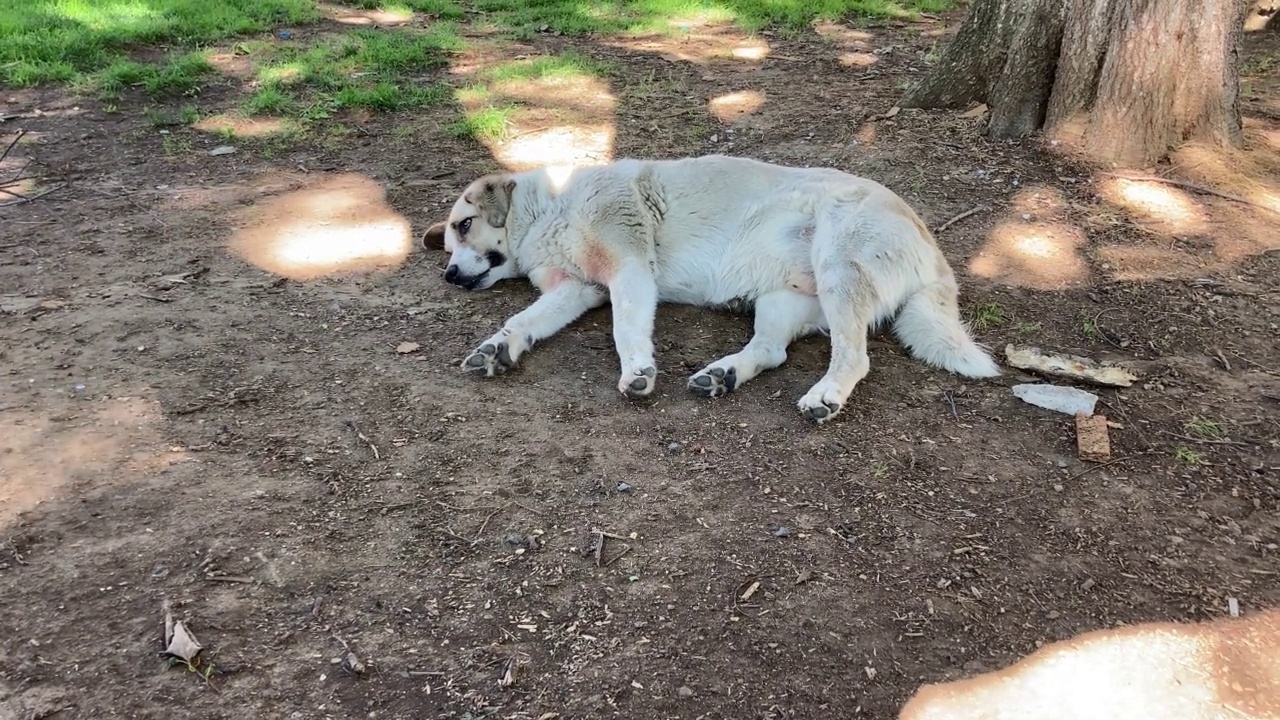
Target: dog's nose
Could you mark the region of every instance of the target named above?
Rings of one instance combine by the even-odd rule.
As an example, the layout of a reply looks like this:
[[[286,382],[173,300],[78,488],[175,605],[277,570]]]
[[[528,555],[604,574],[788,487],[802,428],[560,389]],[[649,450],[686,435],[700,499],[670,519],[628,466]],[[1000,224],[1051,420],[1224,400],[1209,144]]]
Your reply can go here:
[[[446,270],[444,277],[447,282],[454,283],[459,275],[459,269],[457,265],[449,265]]]

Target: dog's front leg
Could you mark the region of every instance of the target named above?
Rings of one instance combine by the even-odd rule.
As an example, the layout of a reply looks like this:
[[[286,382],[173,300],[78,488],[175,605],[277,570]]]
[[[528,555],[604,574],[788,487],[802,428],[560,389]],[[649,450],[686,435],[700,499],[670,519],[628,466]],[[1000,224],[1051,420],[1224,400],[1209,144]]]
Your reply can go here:
[[[621,375],[618,385],[619,391],[630,397],[643,397],[649,395],[655,387],[657,373],[652,338],[658,297],[656,280],[647,264],[637,259],[630,259],[623,262],[608,284],[613,314],[613,330],[616,349],[621,362]]]
[[[588,311],[603,304],[606,298],[600,289],[571,278],[561,278],[557,284],[547,288],[537,300],[524,310],[511,317],[500,330],[483,343],[463,361],[463,370],[482,373],[488,378],[514,367],[521,355],[535,343],[553,335]]]

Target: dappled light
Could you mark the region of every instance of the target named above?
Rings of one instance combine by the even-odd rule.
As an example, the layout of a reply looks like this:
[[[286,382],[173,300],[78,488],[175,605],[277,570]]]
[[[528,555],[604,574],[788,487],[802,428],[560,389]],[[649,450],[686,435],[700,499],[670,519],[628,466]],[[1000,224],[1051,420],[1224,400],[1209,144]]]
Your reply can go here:
[[[1087,240],[1083,231],[1074,225],[1062,223],[1007,221],[993,229],[986,244],[969,265],[969,271],[979,277],[1004,284],[1045,290],[1062,289],[1087,283],[1090,278],[1089,266],[1081,254]]]
[[[1018,718],[1044,717],[1045,708],[1052,708],[1052,717],[1061,720],[1095,720],[1099,718],[1159,718],[1163,720],[1259,720],[1280,716],[1280,610],[1252,613],[1242,618],[1196,623],[1151,623],[1091,632],[1048,645],[1011,666],[966,679],[923,687],[903,708],[899,720],[983,720],[997,707],[1001,717]]]
[[[875,64],[880,58],[873,53],[863,52],[848,52],[840,55],[838,59],[840,64],[846,67],[861,68],[866,68]]]
[[[1067,211],[1067,201],[1062,191],[1056,188],[1045,186],[1028,186],[1014,193],[1010,199],[1011,206],[1017,212],[1023,215],[1031,216],[1025,219],[1041,219],[1058,216]]]
[[[702,65],[714,60],[737,60],[746,63],[758,63],[768,58],[772,50],[768,42],[763,39],[749,37],[734,27],[725,25],[691,26],[688,31],[673,35],[668,33],[611,39],[605,44],[630,51],[655,54],[673,62],[683,61]]]
[[[220,114],[201,119],[193,125],[194,129],[204,132],[235,137],[268,137],[298,131],[297,123],[281,118],[253,117],[243,117],[226,114]]]
[[[386,203],[383,187],[367,176],[350,173],[317,178],[294,190],[256,204],[242,211],[236,221],[239,226],[228,243],[234,254],[256,267],[290,279],[304,281],[335,274],[389,270],[401,266],[407,259],[412,243],[410,222]]]
[[[529,169],[547,164],[563,165],[584,164],[601,164],[612,160],[614,141],[614,132],[612,127],[559,126],[545,130],[531,132],[497,144],[493,149],[495,155],[504,166],[513,170]]]
[[[580,56],[545,55],[499,64],[470,71],[481,81],[458,92],[457,98],[467,115],[466,130],[486,147],[505,168],[518,171],[548,165],[604,164],[614,158],[617,100],[596,64]]]
[[[408,10],[391,7],[368,9],[338,5],[321,2],[316,5],[326,18],[340,24],[356,26],[394,26],[408,24],[414,20],[415,14]]]
[[[1104,199],[1125,210],[1135,219],[1141,221],[1149,228],[1171,233],[1193,233],[1202,231],[1205,227],[1204,215],[1197,202],[1182,190],[1157,182],[1111,177],[1099,182],[1099,188]]]
[[[67,397],[64,401],[53,399],[42,400],[40,413],[15,406],[0,413],[0,531],[9,526],[19,515],[70,491],[82,496],[78,483],[111,482],[116,475],[137,473],[156,469],[185,459],[186,453],[166,450],[155,427],[162,417],[159,405],[154,401],[136,397],[118,397],[97,401]],[[66,393],[95,391],[69,386]]]
[[[731,123],[745,115],[750,115],[759,111],[766,101],[766,95],[760,91],[746,90],[723,94],[711,99],[708,103],[710,113],[720,121],[726,123]]]

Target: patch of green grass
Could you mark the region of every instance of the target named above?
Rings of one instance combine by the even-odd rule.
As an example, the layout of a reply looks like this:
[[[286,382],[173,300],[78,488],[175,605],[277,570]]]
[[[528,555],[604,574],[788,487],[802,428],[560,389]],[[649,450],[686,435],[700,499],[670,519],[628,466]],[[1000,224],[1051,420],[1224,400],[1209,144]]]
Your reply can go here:
[[[981,332],[985,332],[999,326],[1004,323],[1005,319],[1003,310],[999,304],[995,303],[988,303],[977,308],[973,315],[972,324],[974,330]]]
[[[0,84],[22,87],[49,82],[69,82],[106,69],[128,59],[127,51],[139,46],[150,45],[192,48],[238,35],[269,30],[279,25],[295,25],[316,21],[320,16],[313,0],[0,0]],[[184,84],[185,75],[155,80],[164,89]]]
[[[1013,326],[1013,331],[1021,337],[1029,337],[1040,332],[1042,328],[1041,324],[1037,322],[1020,322]]]
[[[361,108],[390,111],[401,110],[439,103],[449,98],[450,90],[441,84],[424,85],[408,82],[404,76],[438,67],[447,62],[447,52],[460,47],[461,40],[452,26],[438,24],[430,33],[361,30],[314,45],[283,45],[259,50],[258,90],[241,107],[249,115],[292,115],[307,121],[322,120],[341,108]]]
[[[1219,422],[1206,418],[1196,416],[1186,423],[1186,429],[1193,434],[1209,439],[1221,439],[1225,434],[1225,429]]]
[[[1182,445],[1175,447],[1174,457],[1179,461],[1189,465],[1199,465],[1203,463],[1203,454]]]
[[[450,125],[448,129],[451,135],[455,137],[479,140],[500,141],[509,136],[511,117],[515,111],[514,106],[505,106],[499,107],[487,106],[479,110],[467,113],[463,118]]]
[[[607,74],[612,70],[611,66],[576,52],[567,52],[554,55],[543,55],[528,59],[500,64],[485,71],[484,77],[493,82],[514,82],[540,80],[554,78],[599,77]]]

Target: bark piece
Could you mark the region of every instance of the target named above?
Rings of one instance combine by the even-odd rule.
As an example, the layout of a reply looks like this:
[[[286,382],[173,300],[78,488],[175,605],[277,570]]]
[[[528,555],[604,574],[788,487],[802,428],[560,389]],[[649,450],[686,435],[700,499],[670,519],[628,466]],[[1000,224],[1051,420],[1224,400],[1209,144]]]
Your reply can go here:
[[[1046,352],[1038,348],[1029,346],[1023,347],[1007,344],[1005,350],[1007,363],[1012,367],[1036,372],[1046,375],[1068,378],[1098,385],[1116,387],[1130,387],[1138,377],[1127,369],[1113,365],[1101,364],[1093,360],[1078,356]]]

